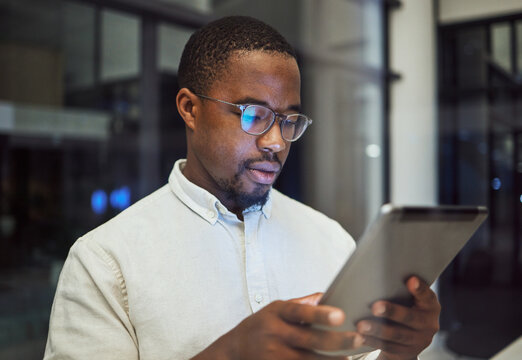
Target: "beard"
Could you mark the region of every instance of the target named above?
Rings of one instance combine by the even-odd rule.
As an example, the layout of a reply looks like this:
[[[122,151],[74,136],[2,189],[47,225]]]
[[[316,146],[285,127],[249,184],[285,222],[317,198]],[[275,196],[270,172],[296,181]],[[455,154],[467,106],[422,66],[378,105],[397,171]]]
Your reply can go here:
[[[264,206],[268,198],[269,191],[272,186],[268,186],[260,184],[256,184],[254,190],[250,192],[246,192],[242,190],[244,187],[241,179],[241,175],[248,170],[249,165],[255,163],[255,162],[266,161],[276,162],[280,164],[282,170],[282,164],[275,154],[269,153],[264,153],[262,157],[255,159],[249,159],[239,164],[237,171],[232,179],[217,179],[217,182],[220,187],[226,194],[228,200],[234,202],[236,206],[244,210],[255,205]]]

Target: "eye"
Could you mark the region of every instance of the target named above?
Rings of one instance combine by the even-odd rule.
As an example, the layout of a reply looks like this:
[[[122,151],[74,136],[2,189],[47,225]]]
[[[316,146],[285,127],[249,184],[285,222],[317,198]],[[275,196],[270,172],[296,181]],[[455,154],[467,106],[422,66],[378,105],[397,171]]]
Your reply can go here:
[[[300,117],[295,115],[291,115],[285,119],[284,122],[287,126],[297,126],[300,121]]]
[[[246,123],[251,123],[260,119],[259,115],[254,111],[250,110],[250,107],[249,109],[243,112],[243,116],[242,117],[243,121],[248,122]]]
[[[244,110],[243,115],[244,120],[250,122],[255,122],[263,120],[270,116],[270,111],[267,109],[261,106],[254,105],[250,105]]]

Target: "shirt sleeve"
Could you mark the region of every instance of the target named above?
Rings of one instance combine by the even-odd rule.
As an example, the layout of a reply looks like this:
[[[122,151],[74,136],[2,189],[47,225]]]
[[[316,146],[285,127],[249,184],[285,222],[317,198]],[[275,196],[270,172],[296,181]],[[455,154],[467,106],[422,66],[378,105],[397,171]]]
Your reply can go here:
[[[73,246],[70,251],[61,273],[52,308],[47,342],[44,360],[72,359],[77,360],[98,359],[105,360],[120,359],[139,360],[137,338],[128,315],[128,308],[126,288],[124,279],[114,258],[93,241],[79,239]]]

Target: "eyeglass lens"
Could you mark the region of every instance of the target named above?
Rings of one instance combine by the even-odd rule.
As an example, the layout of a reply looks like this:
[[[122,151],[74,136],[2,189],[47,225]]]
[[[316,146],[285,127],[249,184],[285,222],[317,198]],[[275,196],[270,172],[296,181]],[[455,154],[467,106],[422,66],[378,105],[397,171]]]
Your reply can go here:
[[[246,132],[254,135],[258,135],[264,132],[270,125],[274,115],[269,109],[261,106],[249,105],[244,110],[241,119],[241,123],[242,129]],[[304,116],[298,115],[293,115],[284,120],[281,124],[283,138],[289,141],[295,140],[304,132],[307,120]]]

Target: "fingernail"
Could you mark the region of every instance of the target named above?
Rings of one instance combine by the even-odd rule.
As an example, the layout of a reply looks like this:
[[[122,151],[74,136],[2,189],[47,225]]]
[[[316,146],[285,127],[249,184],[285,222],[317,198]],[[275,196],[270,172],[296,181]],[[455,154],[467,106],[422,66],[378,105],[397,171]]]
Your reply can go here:
[[[379,303],[374,306],[374,313],[376,316],[380,316],[384,315],[385,311],[386,311],[386,307],[381,303]]]
[[[343,313],[339,310],[334,310],[329,313],[328,318],[329,322],[333,324],[338,324],[342,321],[343,317]]]
[[[360,326],[360,330],[363,332],[368,333],[371,331],[372,327],[370,323],[366,322],[362,322]]]
[[[414,290],[418,290],[420,287],[420,283],[418,279],[416,278],[414,278],[413,283]]]
[[[361,347],[364,343],[364,337],[359,334],[357,334],[354,339],[353,344],[354,348],[356,348]]]

